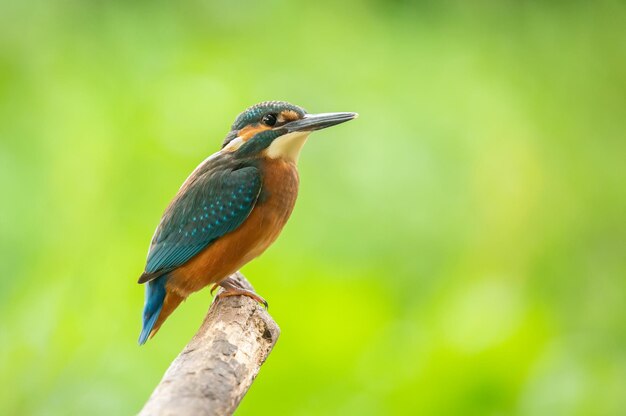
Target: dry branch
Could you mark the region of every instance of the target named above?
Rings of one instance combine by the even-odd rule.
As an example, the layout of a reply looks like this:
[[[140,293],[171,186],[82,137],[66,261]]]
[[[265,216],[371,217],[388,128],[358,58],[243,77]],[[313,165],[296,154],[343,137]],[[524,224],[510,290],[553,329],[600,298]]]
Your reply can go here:
[[[267,312],[252,299],[242,296],[233,296],[219,299],[212,304],[200,329],[170,366],[163,378],[141,411],[140,416],[171,415],[181,416],[192,415],[229,415],[233,413],[246,393],[275,344],[280,333],[279,328]],[[247,288],[253,288],[242,275],[238,272],[234,276]]]

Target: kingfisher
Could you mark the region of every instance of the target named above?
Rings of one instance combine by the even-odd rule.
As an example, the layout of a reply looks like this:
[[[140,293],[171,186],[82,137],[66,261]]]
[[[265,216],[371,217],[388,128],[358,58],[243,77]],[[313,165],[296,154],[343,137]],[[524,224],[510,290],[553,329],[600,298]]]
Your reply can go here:
[[[152,238],[144,271],[137,282],[145,285],[145,302],[143,312],[143,325],[138,344],[143,344],[156,333],[167,318],[190,294],[212,284],[211,292],[220,287],[224,289],[217,297],[241,295],[249,297],[267,306],[267,302],[253,291],[246,289],[229,276],[265,251],[276,239],[285,225],[295,205],[299,184],[297,164],[301,150],[311,132],[340,124],[355,118],[359,115],[352,112],[309,114],[301,107],[282,101],[266,101],[248,108],[236,118],[219,151],[208,157],[190,174],[166,209]]]

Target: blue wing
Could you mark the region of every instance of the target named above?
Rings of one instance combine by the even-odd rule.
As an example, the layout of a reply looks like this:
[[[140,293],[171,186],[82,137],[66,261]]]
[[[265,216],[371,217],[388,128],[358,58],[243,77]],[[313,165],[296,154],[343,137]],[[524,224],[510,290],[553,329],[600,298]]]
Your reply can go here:
[[[154,235],[148,255],[145,271],[139,279],[139,283],[145,283],[184,264],[218,238],[238,228],[245,220],[253,209],[261,188],[261,179],[257,167],[248,166],[234,170],[226,167],[219,170],[209,170],[191,176],[168,207]]]

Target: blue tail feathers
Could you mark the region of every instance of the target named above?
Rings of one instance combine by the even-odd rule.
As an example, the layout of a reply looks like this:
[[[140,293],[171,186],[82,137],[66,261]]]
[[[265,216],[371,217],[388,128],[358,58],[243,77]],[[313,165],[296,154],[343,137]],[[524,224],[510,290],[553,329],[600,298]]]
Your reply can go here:
[[[140,345],[143,345],[147,340],[162,309],[166,293],[165,286],[167,275],[163,275],[146,283],[145,296],[145,301],[143,313],[143,327],[138,341]]]

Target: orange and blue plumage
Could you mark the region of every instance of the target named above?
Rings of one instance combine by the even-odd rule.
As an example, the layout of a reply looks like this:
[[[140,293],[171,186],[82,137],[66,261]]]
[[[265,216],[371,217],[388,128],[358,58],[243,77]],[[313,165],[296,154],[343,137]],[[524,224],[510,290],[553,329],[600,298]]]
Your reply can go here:
[[[138,282],[146,284],[143,326],[139,339],[140,345],[156,333],[164,321],[188,295],[211,284],[224,287],[223,296],[242,294],[263,301],[259,296],[236,285],[228,276],[264,251],[278,236],[290,215],[296,200],[299,180],[296,166],[301,147],[311,132],[347,121],[356,117],[356,113],[334,113],[311,115],[301,108],[285,102],[274,101],[261,103],[249,108],[237,117],[220,150],[201,163],[186,180],[166,210],[153,236],[144,272]]]

